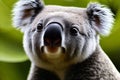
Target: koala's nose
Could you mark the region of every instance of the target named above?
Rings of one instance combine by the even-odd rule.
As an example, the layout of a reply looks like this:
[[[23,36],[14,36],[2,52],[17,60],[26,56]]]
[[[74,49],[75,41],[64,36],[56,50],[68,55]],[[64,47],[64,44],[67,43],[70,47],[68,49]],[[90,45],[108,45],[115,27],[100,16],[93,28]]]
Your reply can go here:
[[[44,39],[44,45],[46,46],[50,46],[55,47],[56,46],[60,46],[62,38],[61,34],[62,30],[62,26],[58,23],[50,23],[50,24],[46,26],[46,31],[45,31],[43,39]]]

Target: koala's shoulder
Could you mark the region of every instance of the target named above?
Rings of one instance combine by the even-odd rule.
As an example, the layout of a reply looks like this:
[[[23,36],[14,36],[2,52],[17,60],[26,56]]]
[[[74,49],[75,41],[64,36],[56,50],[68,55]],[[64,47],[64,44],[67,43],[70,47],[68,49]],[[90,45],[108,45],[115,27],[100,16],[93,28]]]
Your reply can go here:
[[[70,78],[68,80],[78,79],[83,80],[89,80],[87,79],[92,80],[101,80],[99,79],[105,80],[109,80],[107,79],[112,80],[117,80],[117,73],[115,77],[113,74],[113,69],[110,67],[113,66],[111,62],[110,63],[108,56],[106,54],[105,55],[103,51],[97,51],[87,59],[81,63],[78,64],[71,67],[69,71],[67,76],[70,76],[66,78]]]

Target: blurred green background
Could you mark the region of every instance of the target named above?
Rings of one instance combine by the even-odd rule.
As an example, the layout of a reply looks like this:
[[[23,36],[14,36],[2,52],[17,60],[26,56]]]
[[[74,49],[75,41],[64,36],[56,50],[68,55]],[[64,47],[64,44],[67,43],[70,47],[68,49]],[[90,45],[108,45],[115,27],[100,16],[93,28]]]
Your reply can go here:
[[[20,31],[13,28],[11,18],[11,11],[13,7],[13,4],[18,0],[0,0],[0,80],[26,80],[27,75],[29,71],[30,63],[23,49],[22,44],[22,38],[23,34]],[[101,45],[104,50],[109,56],[119,71],[120,71],[120,36],[120,0],[45,0],[45,4],[51,4],[58,5],[69,6],[86,7],[87,4],[91,1],[96,1],[106,5],[110,8],[115,15],[115,20],[114,27],[110,36],[106,37],[101,37]]]

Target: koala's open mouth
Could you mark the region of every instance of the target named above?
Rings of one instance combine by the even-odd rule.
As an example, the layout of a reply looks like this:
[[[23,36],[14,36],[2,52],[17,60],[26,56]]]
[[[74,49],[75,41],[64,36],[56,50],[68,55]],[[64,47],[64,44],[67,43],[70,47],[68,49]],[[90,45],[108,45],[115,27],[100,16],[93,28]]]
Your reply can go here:
[[[43,46],[41,49],[42,52],[47,58],[54,59],[61,57],[61,56],[65,55],[65,48],[61,47],[53,47],[47,46]]]
[[[44,50],[46,54],[57,54],[61,53],[61,48],[59,47],[45,47]]]

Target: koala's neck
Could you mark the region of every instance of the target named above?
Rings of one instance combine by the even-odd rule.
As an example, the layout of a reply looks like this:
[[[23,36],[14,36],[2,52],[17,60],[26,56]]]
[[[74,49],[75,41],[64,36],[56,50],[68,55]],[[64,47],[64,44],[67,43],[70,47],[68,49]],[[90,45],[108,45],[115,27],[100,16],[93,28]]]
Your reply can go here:
[[[120,75],[116,68],[115,67],[112,62],[108,57],[103,51],[99,45],[98,45],[94,53],[87,59],[81,63],[79,63],[75,65],[74,65],[69,69],[68,73],[71,73],[67,75],[70,76],[72,76],[73,73],[75,75],[74,78],[72,77],[68,77],[70,78],[66,80],[75,80],[73,79],[81,80],[120,80]]]
[[[29,80],[77,80],[75,79],[80,80],[101,80],[99,79],[108,80],[118,80],[120,79],[120,75],[119,73],[111,61],[108,57],[103,51],[100,47],[97,47],[96,51],[92,54],[89,58],[82,62],[77,64],[75,64],[71,66],[67,69],[64,72],[63,70],[63,74],[62,76],[64,78],[60,78],[62,77],[57,74],[57,73],[47,70],[40,68],[34,65],[32,65],[31,71],[29,76],[28,79]]]
[[[52,79],[56,80],[60,80],[58,76],[53,72],[40,68],[32,64],[31,68],[30,73],[27,80],[52,80]]]

